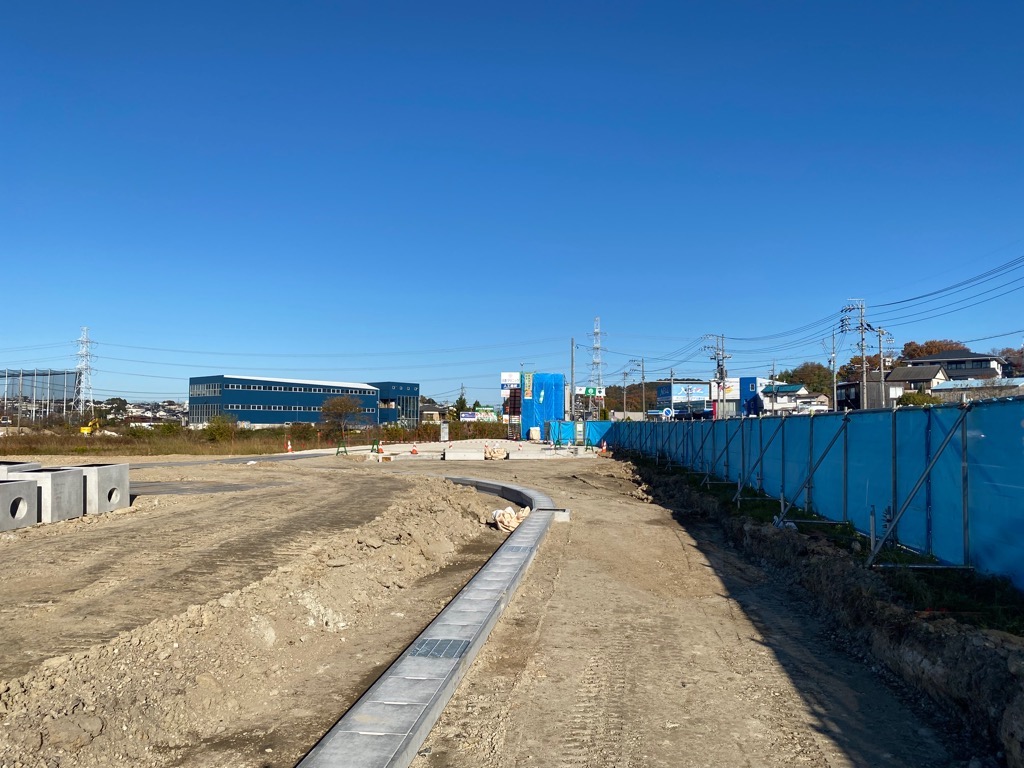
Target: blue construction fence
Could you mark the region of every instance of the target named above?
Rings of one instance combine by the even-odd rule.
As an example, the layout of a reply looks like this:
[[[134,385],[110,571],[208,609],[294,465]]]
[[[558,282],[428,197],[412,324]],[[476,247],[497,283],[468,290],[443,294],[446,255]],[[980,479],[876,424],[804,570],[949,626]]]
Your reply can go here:
[[[642,422],[586,422],[586,435],[596,445],[606,439],[608,445],[736,483],[736,488],[752,488],[780,500],[780,510],[788,503],[834,521],[849,521],[860,532],[868,536],[873,522],[879,538],[893,519],[896,523],[892,536],[901,545],[934,557],[944,564],[972,566],[980,571],[1009,577],[1019,589],[1024,585],[1024,398],[1008,398],[955,405],[810,415],[736,418],[710,421]],[[555,421],[559,435],[573,436],[574,425]]]

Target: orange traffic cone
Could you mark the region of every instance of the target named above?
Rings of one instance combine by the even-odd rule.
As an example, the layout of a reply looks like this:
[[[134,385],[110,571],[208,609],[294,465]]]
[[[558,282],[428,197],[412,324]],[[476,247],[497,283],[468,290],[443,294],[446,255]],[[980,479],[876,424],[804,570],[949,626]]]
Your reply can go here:
[[[413,455],[417,455],[418,453],[417,446],[414,444],[411,450],[411,454]]]
[[[382,445],[383,444],[378,443],[378,447],[377,452],[379,454],[383,454],[384,452]]]
[[[291,453],[294,451],[293,450],[291,442],[290,437],[288,437],[286,443],[286,448],[287,452]]]

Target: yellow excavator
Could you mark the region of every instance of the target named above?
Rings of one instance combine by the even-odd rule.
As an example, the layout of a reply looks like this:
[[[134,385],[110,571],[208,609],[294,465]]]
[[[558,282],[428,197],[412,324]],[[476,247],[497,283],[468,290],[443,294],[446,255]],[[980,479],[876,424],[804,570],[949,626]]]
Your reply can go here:
[[[80,427],[80,433],[85,436],[89,436],[100,429],[100,423],[98,418],[94,418],[89,421],[87,425]]]

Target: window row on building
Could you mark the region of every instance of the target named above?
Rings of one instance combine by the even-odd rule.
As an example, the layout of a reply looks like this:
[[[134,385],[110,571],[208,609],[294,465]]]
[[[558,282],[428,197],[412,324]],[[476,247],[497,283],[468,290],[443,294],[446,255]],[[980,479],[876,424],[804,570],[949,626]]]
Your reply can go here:
[[[303,392],[321,394],[356,395],[374,395],[374,390],[353,388],[302,386],[298,385],[269,385],[225,383],[224,388],[228,390],[264,391],[287,392]]]
[[[251,410],[256,411],[278,411],[301,412],[321,412],[321,406],[294,405],[260,404],[228,404],[223,406],[224,410],[235,411]],[[358,411],[362,413],[375,413],[377,409],[370,407],[363,407]]]
[[[221,383],[190,383],[189,390],[189,397],[216,397],[221,395]]]

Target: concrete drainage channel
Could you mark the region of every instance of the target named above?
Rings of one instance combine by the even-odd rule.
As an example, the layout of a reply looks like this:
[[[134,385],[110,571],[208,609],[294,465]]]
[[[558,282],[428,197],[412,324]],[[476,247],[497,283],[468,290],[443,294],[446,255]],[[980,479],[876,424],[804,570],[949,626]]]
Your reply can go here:
[[[567,511],[556,508],[548,495],[520,486],[462,477],[448,477],[453,482],[499,496],[518,505],[531,507],[532,512],[452,601],[298,764],[298,768],[395,768],[409,766],[523,578],[554,518],[566,519]]]

